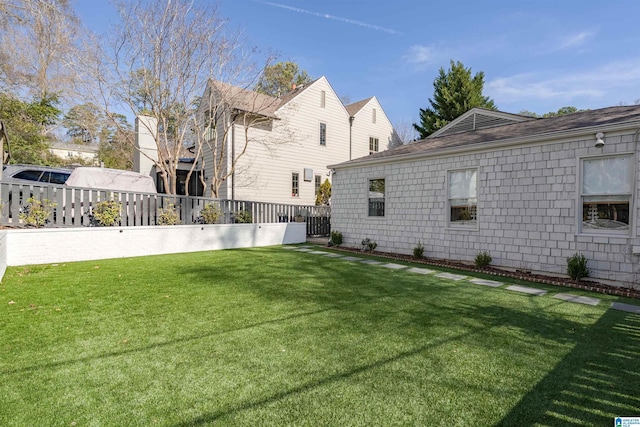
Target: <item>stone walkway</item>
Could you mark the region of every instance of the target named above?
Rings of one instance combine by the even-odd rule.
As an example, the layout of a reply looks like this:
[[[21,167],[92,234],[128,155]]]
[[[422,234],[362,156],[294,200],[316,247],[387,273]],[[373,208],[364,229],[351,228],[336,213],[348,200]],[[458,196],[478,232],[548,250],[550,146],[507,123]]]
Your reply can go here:
[[[342,255],[338,253],[319,250],[318,246],[312,245],[304,245],[302,246],[283,246],[283,249],[311,254],[324,256],[347,262],[357,262],[368,265],[399,271],[405,271],[410,273],[426,275],[434,274],[435,277],[441,278],[458,282],[465,281],[478,285],[496,288],[500,288],[507,284],[503,282],[476,278],[460,274],[455,274],[433,270],[425,268],[413,267],[401,264],[391,263],[354,256],[350,256]],[[601,301],[599,298],[580,296],[564,293],[553,294],[553,298],[569,302],[594,306],[598,305]],[[533,287],[517,285],[510,285],[503,288],[510,291],[536,296],[543,296],[549,292],[547,291]],[[640,305],[635,305],[613,302],[610,307],[616,310],[628,312],[636,314],[640,314]]]

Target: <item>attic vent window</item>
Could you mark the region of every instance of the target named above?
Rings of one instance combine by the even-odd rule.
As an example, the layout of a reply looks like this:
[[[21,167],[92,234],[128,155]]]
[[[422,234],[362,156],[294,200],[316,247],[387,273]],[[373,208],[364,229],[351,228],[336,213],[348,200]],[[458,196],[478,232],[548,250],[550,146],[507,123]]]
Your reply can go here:
[[[326,93],[323,89],[323,91],[321,91],[320,106],[321,108],[325,108],[326,102]]]
[[[376,123],[376,110],[375,107],[372,111],[372,123]]]

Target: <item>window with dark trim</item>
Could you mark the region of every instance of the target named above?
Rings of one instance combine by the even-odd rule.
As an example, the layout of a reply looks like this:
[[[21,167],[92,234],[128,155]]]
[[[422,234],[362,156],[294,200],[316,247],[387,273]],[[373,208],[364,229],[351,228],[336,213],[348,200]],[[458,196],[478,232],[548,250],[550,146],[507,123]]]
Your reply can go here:
[[[321,184],[321,175],[315,175],[314,180],[315,188],[315,192],[316,196],[318,195],[320,190]]]
[[[320,145],[326,145],[326,124],[324,123],[320,123]]]
[[[292,179],[291,183],[292,185],[292,189],[291,193],[292,197],[299,197],[299,173],[295,172],[293,173],[292,174]]]

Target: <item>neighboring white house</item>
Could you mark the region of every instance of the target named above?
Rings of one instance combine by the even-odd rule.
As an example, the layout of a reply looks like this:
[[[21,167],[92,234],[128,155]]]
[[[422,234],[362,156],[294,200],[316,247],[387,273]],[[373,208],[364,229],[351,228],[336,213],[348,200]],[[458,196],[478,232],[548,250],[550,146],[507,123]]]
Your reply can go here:
[[[84,145],[60,143],[55,143],[51,145],[49,150],[51,154],[66,160],[73,159],[80,159],[93,165],[99,165],[98,154],[98,147],[94,145]]]
[[[425,246],[425,256],[471,262],[480,251],[489,251],[494,265],[517,269],[562,274],[567,272],[567,258],[579,252],[587,258],[591,276],[606,283],[631,286],[640,284],[640,105],[593,110],[550,118],[538,119],[479,109],[471,110],[429,138],[384,152],[329,166],[333,169],[332,208],[332,230],[342,231],[345,245],[359,247],[362,239],[369,238],[377,242],[379,250],[408,255],[419,242]]]
[[[208,184],[205,195],[211,195],[211,181],[231,171],[231,166],[236,159],[235,172],[220,183],[218,198],[302,205],[313,205],[320,184],[332,178],[327,165],[386,150],[390,146],[398,143],[398,137],[377,99],[373,97],[345,107],[325,77],[321,77],[308,84],[299,86],[280,98],[273,97],[211,80],[201,101],[200,112],[212,122],[202,156],[204,174]]]

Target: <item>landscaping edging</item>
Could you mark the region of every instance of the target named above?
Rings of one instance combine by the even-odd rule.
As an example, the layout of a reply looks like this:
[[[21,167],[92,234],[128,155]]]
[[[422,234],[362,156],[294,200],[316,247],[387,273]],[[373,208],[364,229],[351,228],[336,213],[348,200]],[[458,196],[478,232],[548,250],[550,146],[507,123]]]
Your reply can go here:
[[[417,259],[410,255],[406,255],[375,251],[371,252],[364,252],[361,250],[353,248],[331,246],[330,249],[347,252],[365,254],[385,258],[439,267],[450,268],[501,277],[505,277],[537,283],[578,289],[606,294],[631,298],[640,299],[640,289],[635,289],[613,286],[589,280],[587,281],[576,282],[569,278],[552,277],[520,271],[507,271],[494,267],[479,268],[465,264],[457,262],[439,259],[425,258]]]

